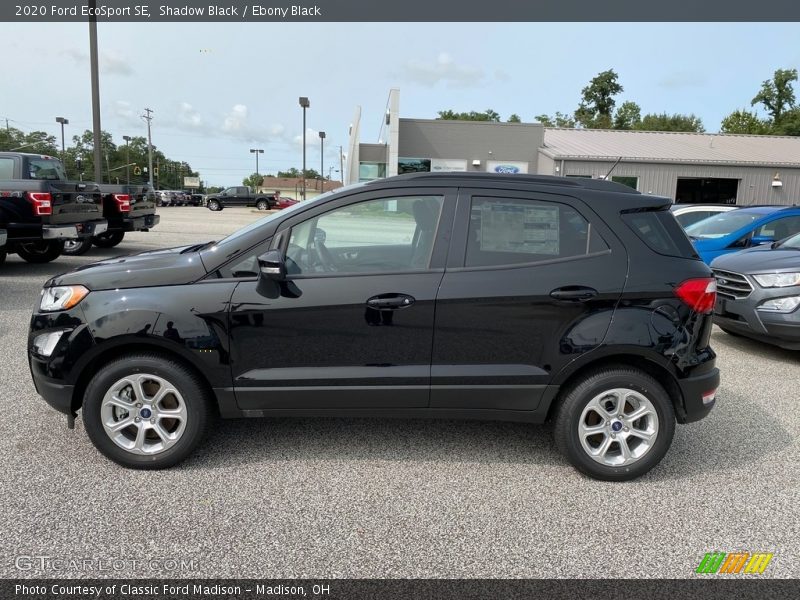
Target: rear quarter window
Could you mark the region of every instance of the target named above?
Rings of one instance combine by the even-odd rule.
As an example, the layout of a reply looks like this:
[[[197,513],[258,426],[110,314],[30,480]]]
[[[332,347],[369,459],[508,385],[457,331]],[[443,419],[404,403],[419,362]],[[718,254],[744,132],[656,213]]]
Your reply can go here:
[[[9,180],[13,179],[14,169],[14,160],[11,158],[0,158],[0,180]]]
[[[687,236],[670,211],[663,210],[661,211],[652,211],[624,213],[622,219],[650,249],[662,255],[687,258],[699,258]]]

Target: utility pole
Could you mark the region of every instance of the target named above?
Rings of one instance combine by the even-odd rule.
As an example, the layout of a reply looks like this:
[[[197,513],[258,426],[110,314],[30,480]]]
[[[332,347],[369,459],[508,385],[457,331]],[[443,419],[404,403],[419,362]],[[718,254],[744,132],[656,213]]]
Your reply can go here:
[[[339,146],[340,154],[340,175],[342,183],[344,183],[344,179],[343,160],[343,149],[341,145]]]
[[[131,136],[124,135],[122,136],[126,143],[126,184],[130,186],[130,166],[129,147],[129,143],[132,139]]]
[[[100,106],[99,83],[98,53],[97,38],[97,16],[96,0],[89,0],[90,15],[89,20],[90,59],[91,81],[92,110],[93,114],[93,147],[94,178],[97,183],[102,183],[102,166],[101,129]]]
[[[148,166],[149,184],[152,189],[154,187],[153,176],[152,146],[151,131],[152,109],[146,108],[144,109],[146,114],[141,116],[147,123],[148,139]]]

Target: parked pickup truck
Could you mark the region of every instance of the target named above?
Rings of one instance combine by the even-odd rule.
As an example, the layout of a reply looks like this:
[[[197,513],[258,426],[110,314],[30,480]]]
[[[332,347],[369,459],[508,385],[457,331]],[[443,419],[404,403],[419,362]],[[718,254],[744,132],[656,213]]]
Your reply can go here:
[[[86,238],[105,233],[108,225],[102,214],[100,188],[96,183],[69,181],[61,160],[45,155],[10,152],[0,152],[0,229],[6,230],[6,241],[0,250],[3,254],[16,253],[25,260],[32,263],[47,263],[62,255],[64,240]]]
[[[160,222],[160,216],[156,214],[157,198],[156,192],[147,185],[112,185],[100,184],[100,188],[102,196],[103,216],[108,221],[108,227],[106,231],[89,238],[70,240],[66,241],[64,247],[64,253],[70,255],[81,255],[86,253],[93,245],[102,248],[111,248],[122,242],[126,232],[137,231],[148,231]]]
[[[272,194],[267,194],[255,193],[248,187],[242,186],[228,188],[215,194],[209,194],[206,198],[206,205],[209,210],[214,211],[222,210],[227,206],[254,206],[260,210],[266,210],[274,207],[275,200]]]

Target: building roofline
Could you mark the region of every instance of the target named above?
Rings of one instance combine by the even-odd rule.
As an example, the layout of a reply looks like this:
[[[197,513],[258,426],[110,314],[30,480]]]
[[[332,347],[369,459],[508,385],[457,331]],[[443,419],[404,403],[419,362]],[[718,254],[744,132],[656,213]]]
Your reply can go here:
[[[427,123],[437,123],[441,124],[452,123],[472,124],[483,125],[502,126],[521,127],[519,126],[538,128],[544,128],[541,123],[525,123],[489,121],[464,120],[450,119],[430,119],[408,118],[401,117],[399,120],[402,122]]]
[[[786,139],[800,141],[799,136],[783,135],[741,134],[716,132],[691,132],[669,131],[637,130],[603,129],[589,128],[548,127],[545,127],[547,131],[595,132],[611,132],[617,134],[651,134],[690,136],[709,137],[725,137],[729,138],[740,137],[749,138]]]
[[[729,160],[701,160],[628,156],[622,155],[621,164],[634,162],[639,163],[651,163],[685,165],[730,166],[796,168],[800,168],[800,162],[773,162]],[[554,160],[572,160],[598,162],[614,162],[620,159],[620,155],[582,155],[558,154],[548,147],[541,147],[539,152]]]

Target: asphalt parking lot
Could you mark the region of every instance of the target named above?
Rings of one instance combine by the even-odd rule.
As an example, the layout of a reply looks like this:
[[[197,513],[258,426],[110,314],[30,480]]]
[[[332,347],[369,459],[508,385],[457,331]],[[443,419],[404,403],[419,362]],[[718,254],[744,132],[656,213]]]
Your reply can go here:
[[[354,419],[271,419],[222,422],[196,454],[176,469],[159,472],[127,471],[104,459],[90,444],[79,418],[74,431],[36,395],[25,360],[28,318],[43,282],[51,275],[106,256],[220,238],[261,215],[247,209],[228,209],[219,213],[189,207],[160,209],[162,222],[153,232],[128,234],[120,246],[110,250],[94,249],[84,257],[64,257],[48,265],[30,265],[11,255],[0,269],[0,476],[0,577],[167,576],[226,577],[432,577],[436,578],[617,577],[690,578],[706,551],[764,551],[776,554],[763,577],[800,577],[800,452],[800,354],[714,332],[713,341],[723,375],[717,406],[705,421],[677,428],[673,446],[661,465],[639,481],[623,484],[597,482],[578,475],[554,449],[548,428],[512,423]],[[121,560],[106,571],[90,573],[52,566],[54,559]],[[190,561],[191,570],[165,570],[168,559]],[[50,561],[19,561],[19,557],[50,556]]]

